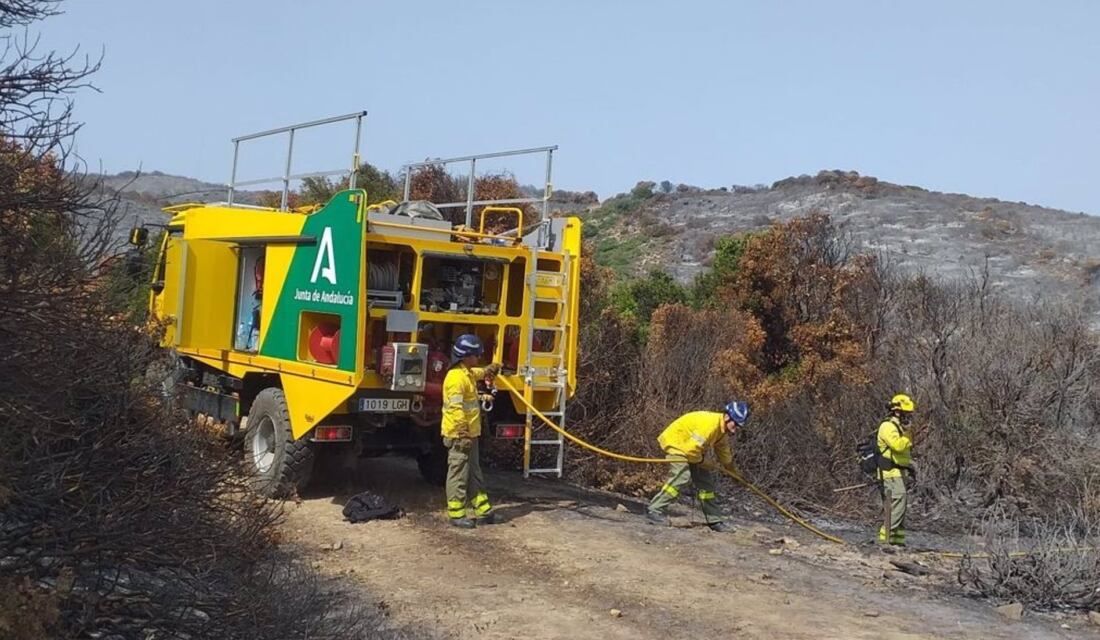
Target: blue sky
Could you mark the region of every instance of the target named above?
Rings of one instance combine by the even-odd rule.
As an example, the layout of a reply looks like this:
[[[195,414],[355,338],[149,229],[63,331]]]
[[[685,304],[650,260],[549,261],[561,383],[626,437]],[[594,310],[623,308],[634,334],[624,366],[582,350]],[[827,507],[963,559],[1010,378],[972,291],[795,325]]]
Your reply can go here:
[[[197,0],[182,2],[70,0],[65,13],[40,25],[46,45],[104,53],[103,69],[94,79],[102,93],[79,95],[76,112],[85,123],[78,150],[90,163],[112,172],[142,167],[222,182],[228,179],[233,135],[361,109],[370,111],[364,134],[364,158],[387,169],[425,158],[558,143],[554,180],[560,188],[595,190],[603,197],[628,189],[641,178],[714,186],[760,183],[827,168],[851,169],[900,183],[1100,214],[1100,1],[950,1],[648,2],[644,1],[440,2]],[[295,165],[300,170],[342,167],[350,161],[348,132],[341,130],[302,144]],[[277,160],[278,149],[257,150],[256,165]],[[538,182],[537,169],[513,167],[521,181]],[[275,173],[260,166],[250,176]]]

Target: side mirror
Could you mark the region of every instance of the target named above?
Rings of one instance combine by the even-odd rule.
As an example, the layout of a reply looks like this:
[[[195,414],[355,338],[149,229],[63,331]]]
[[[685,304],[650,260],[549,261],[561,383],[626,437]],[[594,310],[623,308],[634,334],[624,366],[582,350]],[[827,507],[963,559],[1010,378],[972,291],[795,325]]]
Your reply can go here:
[[[131,229],[129,236],[129,244],[130,244],[136,247],[140,247],[145,245],[148,239],[148,230],[144,227],[135,227]]]

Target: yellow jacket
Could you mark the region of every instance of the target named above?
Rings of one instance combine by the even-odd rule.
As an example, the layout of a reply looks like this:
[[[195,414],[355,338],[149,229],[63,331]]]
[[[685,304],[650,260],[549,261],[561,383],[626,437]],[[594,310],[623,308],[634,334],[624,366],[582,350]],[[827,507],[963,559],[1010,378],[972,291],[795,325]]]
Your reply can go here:
[[[878,430],[877,445],[882,456],[901,466],[908,466],[910,462],[911,447],[912,443],[910,438],[902,428],[897,418],[891,417],[881,423]],[[902,468],[880,470],[881,478],[897,478],[902,476]]]
[[[688,412],[671,423],[658,437],[658,443],[667,454],[684,456],[689,463],[700,463],[707,449],[713,447],[720,463],[724,465],[731,465],[733,459],[728,436],[723,429],[723,414],[715,412]]]
[[[443,411],[441,428],[443,437],[450,438],[475,438],[481,435],[480,402],[477,391],[477,381],[485,377],[485,368],[467,368],[463,363],[458,363],[447,372],[442,386]]]

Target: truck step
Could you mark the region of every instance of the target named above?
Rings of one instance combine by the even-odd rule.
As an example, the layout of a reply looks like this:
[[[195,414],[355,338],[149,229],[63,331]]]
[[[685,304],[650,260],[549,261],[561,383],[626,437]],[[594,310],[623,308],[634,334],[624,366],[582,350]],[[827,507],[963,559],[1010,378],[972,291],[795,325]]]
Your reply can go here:
[[[527,470],[527,474],[556,474],[560,475],[562,473],[561,469],[557,468],[542,468],[540,469],[531,469]]]

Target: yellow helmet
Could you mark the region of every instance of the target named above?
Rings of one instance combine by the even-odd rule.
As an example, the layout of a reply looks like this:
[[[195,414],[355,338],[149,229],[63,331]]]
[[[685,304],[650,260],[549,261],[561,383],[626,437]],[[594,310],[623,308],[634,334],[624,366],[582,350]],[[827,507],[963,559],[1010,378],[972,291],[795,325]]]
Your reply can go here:
[[[889,405],[890,410],[908,413],[915,411],[915,403],[910,396],[903,394],[896,394],[891,399]]]

